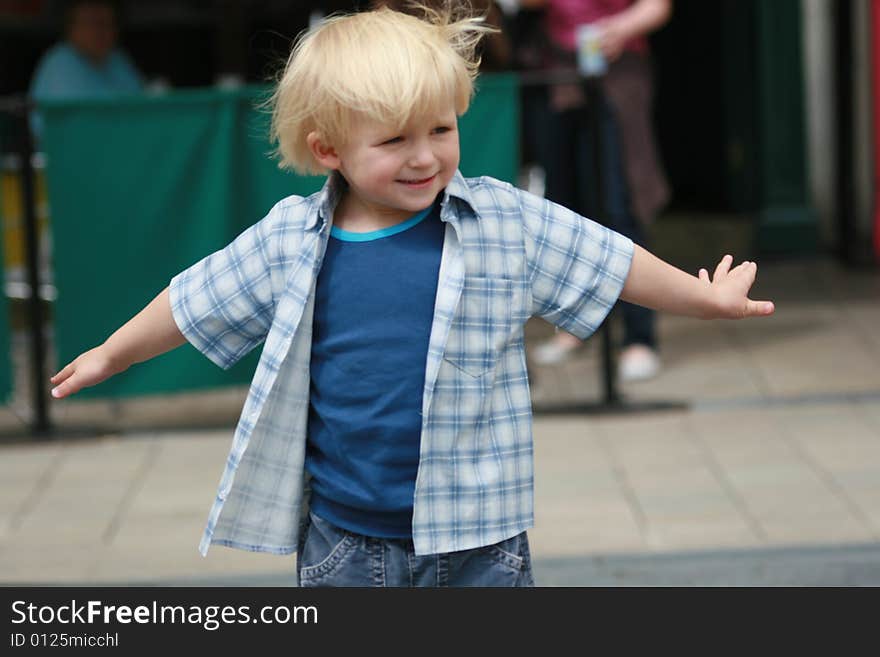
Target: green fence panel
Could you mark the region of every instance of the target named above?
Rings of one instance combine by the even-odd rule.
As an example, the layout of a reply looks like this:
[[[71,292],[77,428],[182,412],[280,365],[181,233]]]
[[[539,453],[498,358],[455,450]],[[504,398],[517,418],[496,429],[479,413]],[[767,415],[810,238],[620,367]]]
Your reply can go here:
[[[254,107],[268,92],[264,87],[229,91],[205,90],[123,98],[115,101],[46,102],[40,106],[44,116],[43,148],[47,156],[47,171],[58,297],[55,308],[56,349],[60,365],[98,344],[145,306],[178,272],[225,245],[261,217],[280,199],[291,194],[307,195],[319,189],[324,178],[300,177],[280,171],[269,155],[268,116]],[[514,182],[519,162],[518,132],[519,118],[517,80],[512,74],[481,78],[480,89],[469,112],[460,122],[462,153],[461,171],[466,175],[489,175]],[[184,347],[134,367],[100,385],[80,393],[80,397],[115,397],[206,388],[247,383],[257,363],[259,348],[228,371],[220,370],[192,348]]]
[[[479,77],[477,83],[478,91],[470,108],[459,122],[461,153],[460,169],[465,177],[487,175],[512,183],[516,182],[520,161],[519,137],[520,131],[519,82],[515,74],[495,74]]]
[[[11,319],[8,300],[5,293],[0,293],[0,404],[8,403],[12,399],[14,381],[11,352]],[[0,215],[0,274],[5,273],[4,252],[4,232],[3,228],[6,224],[5,217]],[[0,184],[0,213],[9,206],[3,202],[3,186]],[[4,276],[0,275],[0,280],[4,280]]]

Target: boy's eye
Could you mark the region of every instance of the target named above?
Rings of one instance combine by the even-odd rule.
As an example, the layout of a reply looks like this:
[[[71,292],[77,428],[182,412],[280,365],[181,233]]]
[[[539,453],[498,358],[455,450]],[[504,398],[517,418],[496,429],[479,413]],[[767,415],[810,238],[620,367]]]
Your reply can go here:
[[[446,133],[450,131],[451,129],[450,127],[446,126],[439,126],[434,129],[434,133],[441,134]]]
[[[381,143],[386,144],[391,144],[401,142],[403,139],[403,137],[399,136],[392,138]]]

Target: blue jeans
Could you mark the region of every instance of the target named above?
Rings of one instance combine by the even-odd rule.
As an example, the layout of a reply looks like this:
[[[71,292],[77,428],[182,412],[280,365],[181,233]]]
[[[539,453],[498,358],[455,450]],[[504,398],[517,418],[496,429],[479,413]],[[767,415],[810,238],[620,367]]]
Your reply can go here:
[[[301,525],[297,561],[297,579],[301,587],[460,587],[469,586],[492,587],[534,587],[527,536],[525,532],[494,545],[456,552],[416,557],[412,540],[369,537],[342,529],[310,512]]]

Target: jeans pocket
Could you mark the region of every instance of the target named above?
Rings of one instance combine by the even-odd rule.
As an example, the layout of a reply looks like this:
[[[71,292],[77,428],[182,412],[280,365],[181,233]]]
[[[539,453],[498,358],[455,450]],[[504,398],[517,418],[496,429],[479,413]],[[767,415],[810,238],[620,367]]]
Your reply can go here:
[[[486,548],[498,564],[509,568],[518,573],[521,571],[524,565],[524,558],[522,554],[521,541],[521,534],[492,545]]]
[[[315,586],[352,585],[345,581],[333,583],[334,576],[343,569],[347,561],[357,547],[358,537],[354,534],[338,527],[310,512],[302,549],[298,557],[297,566],[299,585],[303,587]]]
[[[521,586],[526,570],[530,569],[530,564],[527,558],[526,532],[491,545],[449,554],[449,572],[448,585],[455,586],[506,587]],[[528,573],[526,580],[530,579],[530,573]]]

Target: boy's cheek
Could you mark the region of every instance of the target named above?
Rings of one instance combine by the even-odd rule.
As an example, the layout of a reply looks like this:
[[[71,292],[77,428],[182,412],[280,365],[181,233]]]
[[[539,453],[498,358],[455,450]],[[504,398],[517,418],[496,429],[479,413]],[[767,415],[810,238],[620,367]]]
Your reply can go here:
[[[460,150],[459,143],[458,139],[456,139],[453,150],[450,153],[448,158],[452,165],[453,165],[452,169],[457,169],[459,165],[460,159]]]

